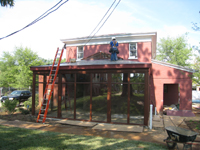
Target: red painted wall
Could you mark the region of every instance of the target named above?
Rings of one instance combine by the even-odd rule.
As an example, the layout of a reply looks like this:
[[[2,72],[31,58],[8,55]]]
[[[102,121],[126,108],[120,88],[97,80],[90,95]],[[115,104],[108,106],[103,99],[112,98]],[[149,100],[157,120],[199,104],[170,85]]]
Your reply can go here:
[[[190,76],[191,78],[191,73],[183,71],[165,66],[157,64],[152,63],[152,72],[150,90],[150,100],[155,102],[154,103],[156,104],[158,113],[159,112],[161,112],[163,108],[163,100],[164,96],[163,94],[164,84],[179,84],[180,92],[180,110],[191,110],[192,108],[192,100],[191,102],[192,96],[192,82]]]
[[[138,58],[136,59],[130,59],[130,60],[142,62],[151,62],[151,57],[152,59],[151,52],[151,42],[140,42],[138,43],[137,44],[138,54]],[[94,45],[84,46],[84,58],[94,54],[101,51],[102,52],[109,53],[110,47],[110,45],[108,44],[103,44],[101,45]],[[118,48],[119,52],[118,56],[123,58],[124,60],[128,60],[129,58],[129,44],[127,43],[119,43],[119,44]],[[66,53],[66,61],[69,62],[70,58],[77,58],[77,47],[67,47],[67,51],[69,51],[69,56],[68,58],[68,53]]]
[[[70,62],[70,59],[75,58],[77,58],[77,47],[67,47],[66,50],[66,62]]]

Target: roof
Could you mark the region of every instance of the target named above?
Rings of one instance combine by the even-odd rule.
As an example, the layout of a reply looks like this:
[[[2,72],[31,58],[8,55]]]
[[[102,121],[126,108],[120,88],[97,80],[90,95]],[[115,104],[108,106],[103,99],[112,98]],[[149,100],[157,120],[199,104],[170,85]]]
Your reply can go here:
[[[113,61],[104,59],[105,60],[84,60],[78,61],[74,63],[70,63],[66,62],[67,63],[61,63],[60,66],[60,70],[69,69],[86,69],[84,68],[93,69],[102,69],[119,68],[149,68],[151,67],[151,63],[137,62],[136,61],[124,60]],[[31,70],[35,71],[38,70],[50,70],[50,68],[52,65],[52,64],[50,65],[33,66],[32,65]]]
[[[169,67],[176,69],[177,69],[189,72],[193,73],[197,71],[196,70],[186,67],[181,66],[168,63],[160,61],[153,59],[152,58],[151,62],[157,64]]]

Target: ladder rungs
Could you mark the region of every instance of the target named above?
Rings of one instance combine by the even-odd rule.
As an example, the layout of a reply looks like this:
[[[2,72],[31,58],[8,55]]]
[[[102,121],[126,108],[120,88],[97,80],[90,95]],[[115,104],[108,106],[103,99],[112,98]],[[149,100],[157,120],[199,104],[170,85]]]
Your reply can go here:
[[[52,87],[55,83],[55,79],[57,78],[55,78],[57,75],[57,71],[59,70],[59,66],[61,61],[61,57],[63,53],[64,49],[59,49],[58,47],[55,57],[53,64],[55,65],[52,65],[49,76],[48,83],[45,89],[46,92],[44,93],[43,102],[40,108],[40,113],[39,111],[37,122],[41,122],[44,123],[46,119],[50,119],[52,118],[47,118],[45,114],[47,114],[48,110],[47,105],[50,104],[51,101],[50,100],[51,97],[47,97],[51,95],[49,94],[54,92],[53,91]],[[49,90],[49,85],[51,86]]]

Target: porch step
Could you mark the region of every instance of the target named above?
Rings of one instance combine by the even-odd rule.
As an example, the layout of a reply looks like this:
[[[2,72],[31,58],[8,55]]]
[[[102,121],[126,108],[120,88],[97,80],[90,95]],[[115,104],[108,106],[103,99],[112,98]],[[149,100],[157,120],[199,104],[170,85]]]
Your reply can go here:
[[[135,125],[119,125],[113,124],[103,123],[99,123],[99,124],[92,128],[92,129],[96,129],[109,131],[113,131],[128,132],[139,132],[139,133],[143,132],[144,128],[143,126]]]

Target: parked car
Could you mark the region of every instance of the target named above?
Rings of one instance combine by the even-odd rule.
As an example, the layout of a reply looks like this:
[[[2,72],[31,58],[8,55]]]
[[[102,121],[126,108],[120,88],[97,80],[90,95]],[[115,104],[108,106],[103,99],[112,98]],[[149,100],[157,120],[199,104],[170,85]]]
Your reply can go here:
[[[29,91],[19,90],[15,90],[17,91],[14,91],[7,96],[5,96],[1,97],[1,102],[3,102],[8,99],[9,100],[18,100],[19,102],[20,103],[25,101],[28,100],[29,97],[31,97],[31,92]]]

